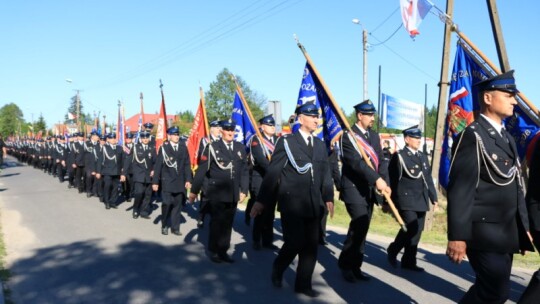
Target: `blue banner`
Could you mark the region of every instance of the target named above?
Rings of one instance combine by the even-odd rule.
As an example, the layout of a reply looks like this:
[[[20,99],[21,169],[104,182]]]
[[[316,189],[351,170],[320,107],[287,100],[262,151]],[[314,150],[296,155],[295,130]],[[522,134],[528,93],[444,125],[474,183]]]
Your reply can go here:
[[[256,134],[256,130],[254,125],[251,121],[243,104],[238,92],[236,92],[234,100],[231,118],[236,122],[236,128],[234,138],[234,140],[242,143],[245,145],[247,145],[252,136]]]
[[[320,108],[320,116],[322,119],[318,128],[313,134],[314,135],[324,140],[329,151],[331,144],[337,140],[343,131],[341,122],[335,108],[317,75],[313,71],[312,67],[307,62],[306,64],[298,96],[297,108],[307,102],[312,102]],[[300,127],[300,126],[296,119],[292,127],[293,132],[297,131]]]
[[[424,110],[424,106],[413,102],[387,95],[383,93],[381,97],[381,120],[384,127],[402,130],[410,127],[416,125],[423,129]]]
[[[505,119],[505,127],[509,134],[511,134],[515,140],[518,153],[521,159],[526,158],[528,163],[530,164],[530,158],[534,149],[534,144],[540,135],[540,128],[525,112],[520,106],[515,106],[513,115]],[[524,104],[524,102],[517,96],[518,103]]]
[[[451,78],[448,107],[444,131],[444,140],[443,138],[439,175],[439,182],[442,187],[446,189],[448,182],[448,178],[451,160],[451,148],[454,140],[461,131],[474,121],[474,116],[473,112],[479,110],[479,106],[474,97],[477,93],[472,84],[487,78],[486,72],[465,51],[462,46],[458,42]]]

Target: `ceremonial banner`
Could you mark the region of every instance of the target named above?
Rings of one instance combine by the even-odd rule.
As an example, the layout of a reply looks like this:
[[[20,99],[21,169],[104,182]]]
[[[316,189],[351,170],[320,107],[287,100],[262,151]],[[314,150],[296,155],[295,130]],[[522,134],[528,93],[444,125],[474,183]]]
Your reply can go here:
[[[384,127],[402,130],[410,127],[416,125],[423,129],[424,111],[424,105],[419,104],[409,101],[387,95],[383,93],[381,97],[382,100],[380,114],[381,112],[381,120]]]
[[[329,97],[329,95],[325,90],[320,80],[309,63],[306,63],[298,97],[297,108],[307,102],[312,102],[320,108],[320,117],[322,117],[319,128],[312,134],[324,140],[330,152],[330,146],[336,141],[342,133],[343,129],[338,118],[337,112],[334,108],[334,106]],[[297,131],[300,127],[296,118],[292,128],[293,132]]]
[[[156,139],[155,137],[156,143],[156,151],[159,152],[159,149],[163,143],[163,142],[167,137],[167,130],[168,128],[167,123],[167,119],[165,105],[164,94],[162,88],[161,90],[161,94],[162,98],[159,115],[158,114],[157,128]]]
[[[140,96],[140,112],[138,122],[138,129],[137,131],[135,143],[139,143],[140,141],[140,133],[141,133],[144,121],[144,117],[143,100],[143,95],[141,91]]]
[[[242,143],[245,145],[247,145],[252,136],[256,134],[256,127],[250,119],[246,109],[243,104],[238,91],[235,94],[231,118],[236,122],[236,128],[234,138],[234,140]]]
[[[418,28],[424,18],[428,13],[434,5],[428,0],[400,0],[401,13],[404,27],[408,32],[412,38],[419,34]]]
[[[202,139],[203,138],[209,136],[209,133],[207,125],[207,121],[205,113],[203,98],[201,98],[193,123],[187,142],[187,147],[190,157],[192,169],[196,168],[198,164],[197,156],[199,152],[199,145]]]

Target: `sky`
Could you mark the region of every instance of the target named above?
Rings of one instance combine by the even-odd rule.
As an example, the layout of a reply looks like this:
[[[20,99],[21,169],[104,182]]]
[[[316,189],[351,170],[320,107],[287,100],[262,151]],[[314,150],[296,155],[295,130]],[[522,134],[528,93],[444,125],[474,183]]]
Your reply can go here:
[[[399,0],[362,1],[294,0],[176,1],[172,0],[62,1],[23,0],[19,1],[3,1],[0,9],[0,107],[13,102],[21,108],[27,121],[36,120],[41,113],[49,127],[63,120],[75,90],[79,90],[85,113],[106,115],[108,123],[116,121],[118,99],[124,103],[126,118],[139,112],[139,94],[144,93],[144,108],[146,113],[158,113],[161,97],[158,83],[162,80],[168,114],[189,110],[195,113],[199,100],[199,85],[207,92],[219,72],[226,68],[241,78],[255,91],[269,100],[280,100],[284,119],[295,110],[305,60],[293,37],[295,33],[308,52],[339,106],[348,114],[363,98],[362,29],[368,31],[367,76],[369,98],[376,101],[378,97],[379,65],[381,69],[381,91],[385,94],[424,104],[426,83],[428,107],[438,103],[444,27],[433,9],[420,26],[420,35],[413,40],[401,25]],[[540,30],[540,2],[533,0],[507,1],[497,3],[510,65],[515,71],[517,86],[536,107],[540,107],[540,87],[534,73],[539,68],[540,40],[530,34]],[[485,0],[455,1],[453,19],[462,31],[498,66],[498,60]],[[452,34],[450,71],[452,66],[457,35]],[[444,12],[447,1],[432,0]],[[353,24],[352,18],[360,19],[361,25]]]

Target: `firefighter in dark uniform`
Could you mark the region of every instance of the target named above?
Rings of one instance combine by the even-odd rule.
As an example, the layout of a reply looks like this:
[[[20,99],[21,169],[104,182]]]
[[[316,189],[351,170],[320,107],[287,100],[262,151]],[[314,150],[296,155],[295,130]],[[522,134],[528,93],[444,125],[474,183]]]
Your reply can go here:
[[[407,232],[400,230],[395,239],[389,246],[387,250],[387,258],[389,262],[393,267],[397,267],[397,254],[404,248],[404,253],[401,260],[401,268],[421,272],[425,270],[418,266],[416,259],[417,249],[425,223],[425,218],[426,212],[430,210],[430,201],[437,207],[437,195],[431,175],[431,171],[427,157],[419,150],[421,142],[422,133],[418,126],[414,126],[403,131],[406,147],[392,156],[389,166],[389,175],[392,192],[392,199],[405,223],[407,228]]]
[[[244,145],[233,140],[235,132],[236,122],[230,119],[221,122],[222,134],[222,139],[211,143],[206,146],[197,169],[189,198],[189,202],[193,202],[200,191],[206,178],[208,179],[207,184],[206,195],[209,201],[211,215],[208,247],[211,261],[218,263],[224,262],[233,263],[233,259],[227,254],[230,244],[233,222],[238,203],[243,201],[246,197],[249,185],[249,178],[246,154]]]
[[[67,150],[66,149],[67,154],[66,159],[66,168],[68,176],[68,188],[71,188],[75,187],[75,178],[76,164],[74,167],[75,161],[75,142],[77,135],[77,133],[72,133],[68,140],[66,144]]]
[[[150,218],[148,210],[152,195],[152,179],[154,172],[154,165],[157,157],[155,148],[149,146],[150,133],[146,131],[142,131],[139,136],[139,143],[134,144],[130,154],[125,158],[124,165],[124,172],[131,172],[132,176],[134,199],[132,215],[135,220],[140,216],[146,219]]]
[[[447,255],[452,262],[460,263],[466,254],[476,275],[475,282],[459,303],[503,303],[509,298],[511,268],[514,253],[534,250],[527,233],[529,226],[519,159],[514,140],[504,129],[503,120],[512,115],[514,107],[517,103],[515,96],[518,92],[513,75],[513,70],[485,80],[474,85],[478,90],[477,96],[481,114],[455,140],[452,147],[453,160],[449,175],[449,182],[447,190],[448,204],[448,236]]]
[[[96,179],[95,183],[96,185],[96,191],[97,195],[99,198],[100,202],[104,203],[103,195],[104,191],[103,192],[104,187],[104,183],[103,178],[99,179]],[[97,148],[97,152],[100,156],[103,152],[103,148],[107,143],[107,138],[106,134],[101,134],[99,137],[99,144]],[[97,162],[96,164],[96,169],[97,167]],[[98,160],[99,162],[99,157]]]
[[[95,131],[90,132],[90,139],[84,142],[84,164],[86,179],[85,177],[86,195],[88,198],[92,196],[97,196],[96,182],[95,175],[96,177],[97,167],[99,146],[99,134]]]
[[[153,183],[152,187],[153,191],[158,191],[161,183],[162,199],[162,219],[161,217],[162,227],[161,231],[163,235],[167,235],[170,226],[171,232],[176,235],[181,235],[180,229],[181,215],[181,208],[186,199],[186,189],[191,188],[192,174],[189,156],[186,145],[179,143],[180,136],[178,127],[171,127],[166,131],[169,136],[169,140],[164,142],[160,148],[157,157],[154,168]]]
[[[245,213],[247,222],[249,223],[251,209],[257,198],[263,178],[269,165],[271,156],[275,148],[275,144],[277,140],[275,133],[275,121],[272,115],[268,115],[259,120],[262,138],[253,135],[250,145],[251,152],[250,163],[250,198],[247,205]],[[252,233],[253,247],[256,250],[260,250],[262,247],[275,250],[279,248],[273,242],[273,224],[275,216],[275,205],[266,207],[261,216],[255,217]]]
[[[64,181],[65,176],[66,172],[66,159],[68,154],[64,136],[58,134],[57,139],[57,143],[56,143],[54,152],[55,158],[55,169],[54,169],[57,175],[60,182],[61,183],[65,182]]]
[[[281,218],[284,243],[273,264],[271,279],[273,286],[277,288],[281,288],[283,273],[298,255],[298,264],[296,272],[295,292],[304,294],[310,297],[317,297],[320,293],[312,288],[312,275],[317,261],[318,243],[320,232],[320,224],[321,210],[326,207],[333,215],[333,188],[327,150],[325,144],[312,134],[319,126],[319,109],[312,103],[306,103],[297,108],[298,120],[301,125],[300,129],[292,134],[282,136],[278,141],[270,163],[261,185],[257,200],[251,211],[251,216],[257,216],[267,207],[272,208],[277,200]]]
[[[215,120],[210,123],[209,137],[202,138],[199,145],[197,158],[199,164],[201,159],[202,154],[208,143],[217,141],[221,139],[221,128],[219,120]],[[204,180],[203,185],[200,194],[200,205],[198,218],[197,222],[197,226],[201,228],[204,224],[205,215],[209,213],[209,205],[208,200],[205,193],[206,191],[207,179]]]
[[[341,198],[345,205],[351,219],[347,236],[341,253],[338,262],[339,267],[345,280],[352,283],[357,280],[366,281],[370,278],[361,272],[361,268],[363,261],[366,238],[372,215],[374,204],[379,204],[381,196],[377,194],[376,190],[391,193],[388,183],[387,164],[384,160],[378,133],[371,129],[374,122],[374,117],[376,110],[371,100],[366,100],[354,106],[356,114],[357,121],[352,128],[352,132],[345,132],[341,140],[342,161]],[[362,158],[359,149],[363,149],[369,157],[369,161]],[[374,169],[370,168],[367,161],[371,163]]]
[[[148,122],[143,125],[145,129],[148,133],[152,134],[152,130],[154,126],[151,122]],[[155,149],[156,149],[156,145],[155,136],[151,135],[150,134],[150,138],[149,145]]]
[[[109,133],[107,136],[107,143],[102,148],[102,153],[100,153],[98,158],[96,178],[103,179],[103,199],[106,209],[117,208],[117,202],[119,194],[119,188],[120,184],[123,180],[122,176],[123,162],[123,155],[124,153],[122,147],[117,145],[116,133]]]
[[[123,189],[123,194],[127,202],[131,202],[131,198],[133,197],[133,184],[131,167],[130,166],[126,168],[123,169],[125,169],[124,174],[125,172],[125,181],[126,182],[122,183]],[[134,134],[129,132],[125,134],[125,144],[126,150],[124,150],[124,159],[125,159],[129,158],[132,151],[134,145],[133,140]]]
[[[85,159],[84,161],[85,149],[84,136],[82,132],[78,132],[75,134],[78,140],[73,143],[73,162],[72,166],[74,170],[74,185],[78,190],[79,193],[82,193],[84,190],[84,171]]]
[[[538,251],[540,248],[540,187],[537,186],[540,185],[540,141],[536,141],[529,168],[529,177],[526,198],[530,227],[530,232],[532,236],[534,245]],[[526,290],[517,303],[520,304],[533,304],[538,303],[540,296],[540,269],[534,273]]]

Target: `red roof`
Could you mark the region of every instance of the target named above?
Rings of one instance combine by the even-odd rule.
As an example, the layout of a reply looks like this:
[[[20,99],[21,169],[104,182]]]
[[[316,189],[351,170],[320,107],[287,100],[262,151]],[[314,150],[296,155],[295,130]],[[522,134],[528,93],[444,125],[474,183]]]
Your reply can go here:
[[[130,132],[134,132],[138,130],[139,114],[136,114],[131,117],[127,119],[126,119],[125,123],[126,127],[126,130],[129,130]],[[143,124],[149,122],[150,122],[155,125],[156,127],[159,114],[144,114],[144,119]],[[167,115],[168,125],[170,126],[172,122],[176,122],[176,116],[174,115]]]

